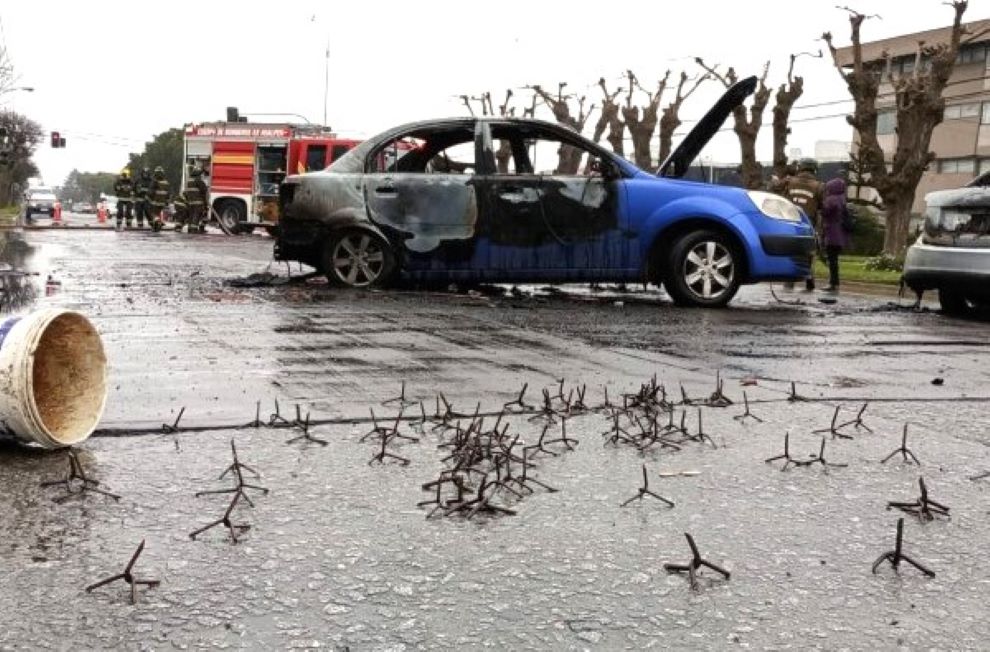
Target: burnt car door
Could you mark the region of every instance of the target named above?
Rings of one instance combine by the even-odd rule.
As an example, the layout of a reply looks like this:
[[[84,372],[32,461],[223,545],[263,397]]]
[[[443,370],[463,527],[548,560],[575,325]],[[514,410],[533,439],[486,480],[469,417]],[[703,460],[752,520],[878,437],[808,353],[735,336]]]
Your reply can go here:
[[[541,190],[541,178],[534,171],[526,156],[525,143],[521,134],[496,128],[494,132],[499,138],[492,140],[493,131],[486,120],[481,125],[481,141],[477,187],[480,200],[479,239],[475,265],[486,280],[524,280],[540,278],[546,275],[540,271],[546,260],[541,250],[547,239],[547,233],[542,215]]]
[[[623,186],[618,168],[610,163],[610,157],[576,136],[540,123],[517,121],[491,121],[483,142],[488,143],[495,172],[478,181],[483,200],[480,232],[490,237],[490,266],[500,268],[511,277],[561,281],[622,279],[627,276],[626,236],[620,228]]]
[[[410,277],[428,278],[470,269],[478,218],[478,198],[474,183],[477,157],[476,123],[472,119],[418,126],[408,132],[397,134],[369,153],[363,180],[363,191],[369,219],[384,232],[398,249],[403,270]]]

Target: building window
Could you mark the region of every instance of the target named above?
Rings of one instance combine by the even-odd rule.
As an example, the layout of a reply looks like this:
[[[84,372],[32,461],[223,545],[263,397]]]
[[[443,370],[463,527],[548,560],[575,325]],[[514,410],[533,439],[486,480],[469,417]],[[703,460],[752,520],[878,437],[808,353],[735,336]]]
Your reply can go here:
[[[946,159],[939,161],[938,172],[942,174],[954,173],[963,174],[973,174],[976,170],[976,160],[969,158],[962,159]]]
[[[968,45],[961,47],[957,59],[957,64],[982,63],[986,61],[987,55],[987,49],[985,44],[977,44],[973,45]]]
[[[983,158],[979,160],[979,174],[981,175],[985,173],[990,172],[990,158]]]
[[[968,103],[964,104],[958,104],[947,106],[944,115],[944,119],[948,120],[959,119],[971,119],[980,117],[981,111],[981,107],[980,103]]]
[[[983,104],[981,124],[990,124],[990,102],[986,102]]]
[[[877,135],[890,135],[895,133],[896,123],[896,112],[892,110],[878,112],[877,119]]]

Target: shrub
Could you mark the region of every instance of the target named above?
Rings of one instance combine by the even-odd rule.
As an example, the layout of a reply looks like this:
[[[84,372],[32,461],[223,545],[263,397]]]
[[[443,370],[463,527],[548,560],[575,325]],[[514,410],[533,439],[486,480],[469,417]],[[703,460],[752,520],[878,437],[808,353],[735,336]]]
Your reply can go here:
[[[886,253],[882,253],[869,259],[864,262],[864,269],[870,271],[903,271],[904,259],[892,256]]]
[[[853,231],[849,234],[850,246],[843,252],[852,255],[876,256],[882,251],[885,234],[885,226],[877,220],[872,211],[862,206],[850,204],[849,208],[855,218],[855,226]]]

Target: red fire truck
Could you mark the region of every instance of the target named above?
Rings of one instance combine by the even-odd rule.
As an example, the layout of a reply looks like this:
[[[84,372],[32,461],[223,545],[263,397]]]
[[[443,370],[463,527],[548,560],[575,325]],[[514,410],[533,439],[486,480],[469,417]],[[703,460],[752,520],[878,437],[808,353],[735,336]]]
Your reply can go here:
[[[193,166],[200,165],[208,186],[212,215],[226,234],[250,233],[255,227],[264,227],[271,233],[278,224],[278,199],[279,185],[286,175],[323,169],[361,141],[350,139],[343,139],[327,129],[319,126],[277,123],[212,122],[187,125],[185,129],[183,183]]]

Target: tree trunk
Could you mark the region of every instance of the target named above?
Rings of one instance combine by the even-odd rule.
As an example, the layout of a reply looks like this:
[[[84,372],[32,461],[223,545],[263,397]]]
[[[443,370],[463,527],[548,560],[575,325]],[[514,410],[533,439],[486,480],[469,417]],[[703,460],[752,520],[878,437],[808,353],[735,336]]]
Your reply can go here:
[[[747,134],[739,134],[739,138],[741,155],[741,176],[745,188],[753,190],[757,190],[763,187],[762,167],[758,161],[756,155],[756,136]]]
[[[672,141],[674,133],[681,123],[676,112],[671,112],[669,109],[664,111],[663,115],[660,121],[659,138],[659,146],[658,165],[662,164],[668,157],[672,150]]]
[[[626,122],[633,144],[634,164],[641,169],[646,171],[650,171],[652,164],[652,159],[650,151],[650,145],[655,127],[655,123],[651,124],[636,119],[631,121],[629,115],[626,115]],[[638,108],[636,112],[638,115]]]
[[[884,252],[894,257],[899,257],[903,255],[906,247],[911,216],[911,209],[914,198],[914,192],[908,196],[901,195],[889,201],[885,200],[886,212],[886,229],[884,243]]]
[[[611,148],[614,153],[624,158],[625,157],[624,144],[624,137],[625,123],[620,120],[616,114],[615,119],[611,122],[606,140],[608,141]]]
[[[495,153],[495,157],[497,165],[497,169],[500,174],[507,174],[509,171],[509,163],[512,157],[511,142],[503,139],[499,141],[499,146]]]

